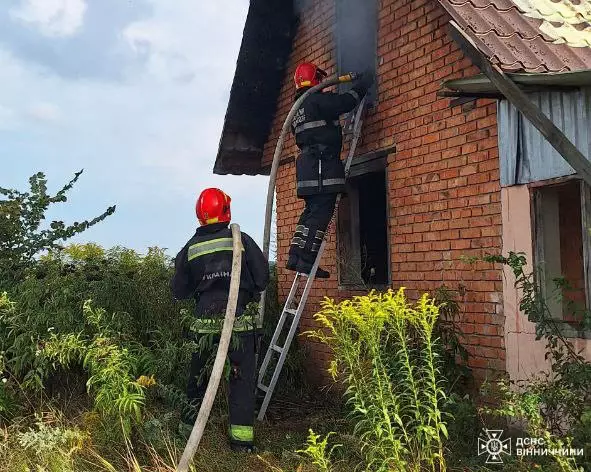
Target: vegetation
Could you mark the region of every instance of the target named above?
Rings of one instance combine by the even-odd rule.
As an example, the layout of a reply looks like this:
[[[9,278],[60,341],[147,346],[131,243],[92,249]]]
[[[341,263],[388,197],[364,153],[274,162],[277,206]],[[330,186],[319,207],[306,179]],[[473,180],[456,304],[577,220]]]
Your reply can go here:
[[[367,471],[409,470],[418,471],[426,465],[433,470],[447,470],[442,447],[447,434],[446,423],[442,414],[442,405],[446,397],[441,373],[440,350],[433,335],[438,313],[438,307],[425,296],[420,300],[415,308],[409,307],[402,289],[395,293],[391,291],[384,294],[373,293],[337,304],[326,300],[321,311],[315,317],[328,332],[321,330],[312,335],[327,344],[335,351],[335,359],[330,370],[335,378],[341,371],[346,385],[346,397],[355,427],[354,433],[360,438]]]
[[[115,207],[81,223],[44,222],[49,207],[66,201],[67,193],[80,178],[80,172],[55,195],[48,195],[44,174],[32,176],[28,192],[0,188],[0,472],[51,471],[173,471],[187,438],[178,426],[181,410],[192,407],[184,394],[190,354],[201,347],[191,337],[192,303],[175,301],[168,290],[173,261],[160,249],[151,247],[145,256],[123,247],[105,249],[93,244],[68,244],[68,239],[107,218]],[[326,299],[316,318],[322,328],[308,334],[328,345],[335,355],[330,372],[342,386],[343,400],[327,406],[306,384],[306,350],[298,343],[292,347],[279,386],[280,409],[270,409],[271,421],[257,425],[258,455],[232,454],[226,443],[226,391],[221,388],[193,470],[200,471],[296,471],[300,472],[381,471],[489,471],[477,455],[477,437],[485,414],[521,422],[527,436],[543,438],[550,449],[586,448],[587,456],[574,458],[554,454],[543,458],[506,457],[503,471],[590,471],[591,421],[591,369],[550,315],[533,275],[525,272],[525,257],[511,253],[507,257],[489,256],[487,261],[509,265],[516,275],[524,315],[537,324],[539,339],[545,338],[552,370],[547,377],[521,385],[500,384],[498,406],[477,409],[467,386],[470,375],[458,325],[462,308],[458,298],[464,288],[441,287],[411,303],[403,290],[373,293],[340,302]],[[264,350],[281,309],[277,296],[275,267],[266,302],[269,310],[262,333]],[[581,326],[590,326],[588,313],[577,311]],[[559,279],[555,296],[561,296],[568,285]],[[256,303],[247,310],[257,311]]]
[[[5,237],[0,249],[0,471],[49,470],[172,470],[187,439],[178,428],[181,409],[191,408],[184,394],[191,352],[199,349],[191,337],[192,303],[174,301],[169,288],[173,261],[158,248],[151,248],[145,256],[121,247],[106,250],[94,244],[67,244],[67,239],[109,216],[113,208],[92,220],[71,225],[56,221],[44,229],[45,216],[50,204],[64,201],[79,174],[55,196],[47,196],[45,177],[39,174],[32,178],[30,192],[2,189],[0,222],[11,221],[1,228]],[[276,425],[258,427],[258,441],[263,449],[261,458],[271,464],[295,467],[302,461],[294,451],[305,442],[307,427],[316,426],[323,430],[327,422],[326,412],[315,419],[308,413],[305,425],[279,419]],[[211,461],[221,470],[261,470],[262,462],[257,457],[237,458],[227,448],[225,427],[226,393],[222,387],[203,446],[206,453],[196,459],[196,465],[208,471]],[[302,353],[296,347],[289,358],[278,389],[305,389]],[[275,272],[267,301],[273,313],[278,313]],[[263,332],[266,338],[276,322],[273,316],[268,316]],[[285,447],[290,454],[283,458]]]
[[[548,445],[549,450],[559,450],[567,446],[585,450],[587,454],[576,462],[573,458],[551,455],[562,471],[591,470],[591,368],[591,364],[575,348],[571,340],[564,336],[561,326],[564,322],[553,317],[537,283],[534,273],[528,273],[525,269],[527,262],[524,254],[511,252],[507,257],[492,256],[486,257],[487,261],[505,264],[512,270],[516,280],[515,285],[521,294],[520,310],[536,327],[536,336],[537,340],[546,339],[546,358],[550,363],[551,369],[545,376],[515,385],[513,389],[506,381],[499,384],[502,397],[501,407],[488,412],[509,418],[523,420],[527,426],[526,430],[533,437],[543,438]],[[574,309],[571,314],[576,314],[579,329],[591,327],[591,313],[585,310]],[[562,304],[565,292],[571,290],[567,282],[562,278],[556,278],[554,284],[556,289],[553,295]],[[573,304],[566,304],[572,308]]]
[[[30,191],[24,192],[0,187],[0,196],[5,197],[0,202],[0,272],[2,284],[18,282],[25,275],[23,271],[34,263],[35,256],[42,252],[60,247],[58,242],[66,240],[90,228],[114,213],[116,207],[110,207],[98,217],[78,223],[67,225],[62,221],[54,221],[50,223],[49,228],[40,229],[47,211],[51,205],[67,202],[67,193],[78,180],[83,171],[75,174],[74,178],[54,195],[47,194],[47,181],[43,173],[38,173],[29,179]]]

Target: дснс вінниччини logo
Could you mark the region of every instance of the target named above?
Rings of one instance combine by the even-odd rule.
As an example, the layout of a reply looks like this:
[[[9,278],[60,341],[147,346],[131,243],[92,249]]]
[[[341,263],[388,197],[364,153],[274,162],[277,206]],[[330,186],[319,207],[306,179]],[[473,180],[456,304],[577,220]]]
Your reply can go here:
[[[501,438],[504,430],[492,430],[484,429],[481,435],[478,439],[478,455],[488,454],[486,462],[488,464],[502,464],[501,454],[511,455],[511,442],[510,438],[503,440]]]

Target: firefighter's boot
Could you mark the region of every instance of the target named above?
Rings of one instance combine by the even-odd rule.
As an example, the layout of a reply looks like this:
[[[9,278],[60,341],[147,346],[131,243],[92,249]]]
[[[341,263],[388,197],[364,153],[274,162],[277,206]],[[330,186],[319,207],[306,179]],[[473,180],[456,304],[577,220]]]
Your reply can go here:
[[[314,262],[309,263],[295,254],[291,253],[289,256],[286,266],[287,269],[290,270],[308,275],[310,274],[312,267]],[[326,279],[330,277],[330,273],[318,267],[316,271],[316,277],[322,279]]]

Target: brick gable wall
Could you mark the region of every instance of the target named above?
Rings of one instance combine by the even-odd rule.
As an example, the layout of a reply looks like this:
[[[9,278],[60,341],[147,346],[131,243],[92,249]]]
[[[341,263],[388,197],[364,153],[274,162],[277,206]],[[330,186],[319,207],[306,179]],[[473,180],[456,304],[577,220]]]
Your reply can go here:
[[[478,380],[505,370],[502,300],[502,271],[497,267],[482,263],[471,265],[461,261],[461,257],[501,252],[501,211],[495,101],[485,100],[452,108],[449,99],[439,98],[436,94],[443,80],[468,76],[478,73],[447,33],[448,16],[436,0],[381,0],[379,12],[378,48],[378,104],[367,115],[357,153],[361,154],[395,145],[397,150],[388,157],[389,226],[391,257],[391,278],[394,289],[404,285],[412,297],[445,284],[451,288],[466,287],[462,302],[461,328],[465,336],[465,344],[471,355],[470,363]],[[304,11],[278,105],[275,121],[265,149],[264,165],[270,164],[283,122],[293,103],[292,77],[297,63],[304,60],[315,62],[331,74],[335,73],[335,55],[332,34],[335,13],[334,0],[312,0]],[[280,166],[277,184],[277,254],[280,300],[286,299],[294,274],[284,269],[291,236],[304,203],[296,198],[294,161]],[[336,274],[336,237],[332,229],[321,265],[334,275],[328,281],[316,280],[300,328],[302,332],[315,327],[312,318],[323,296],[342,299],[359,293],[339,289]],[[311,373],[321,380],[331,354],[323,345],[307,341],[312,360]],[[292,136],[285,143],[283,158],[297,155]]]

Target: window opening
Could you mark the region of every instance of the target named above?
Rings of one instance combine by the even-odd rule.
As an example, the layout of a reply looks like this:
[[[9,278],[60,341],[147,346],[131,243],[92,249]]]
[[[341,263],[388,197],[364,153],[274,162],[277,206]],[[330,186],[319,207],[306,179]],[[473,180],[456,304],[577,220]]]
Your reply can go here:
[[[539,280],[543,295],[552,316],[578,328],[582,312],[590,308],[589,297],[591,285],[589,266],[589,222],[589,189],[579,180],[570,180],[565,183],[540,187],[534,190],[535,254]]]
[[[350,177],[347,184],[348,188],[339,205],[338,216],[339,279],[341,285],[366,286],[387,286],[390,278],[387,201],[386,170],[371,172],[355,177]]]

